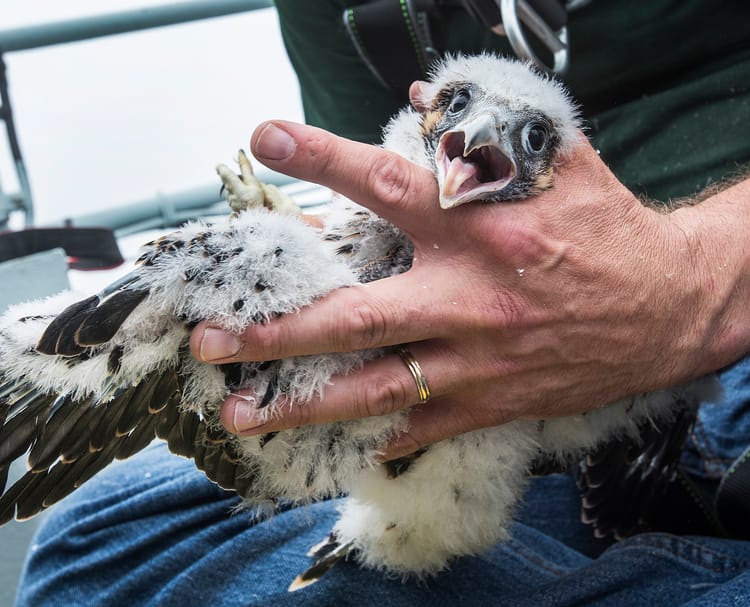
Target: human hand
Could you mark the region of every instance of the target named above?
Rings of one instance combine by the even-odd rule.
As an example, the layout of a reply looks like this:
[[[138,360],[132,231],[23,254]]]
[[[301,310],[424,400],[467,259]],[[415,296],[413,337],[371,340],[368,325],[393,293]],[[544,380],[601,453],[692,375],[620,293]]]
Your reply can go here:
[[[386,449],[385,458],[397,457],[456,434],[522,417],[539,418],[577,413],[635,393],[673,385],[710,371],[704,358],[715,317],[705,307],[705,282],[710,273],[702,249],[695,243],[689,208],[667,215],[645,208],[610,172],[585,140],[558,168],[553,189],[533,199],[512,203],[464,205],[449,211],[439,210],[434,175],[389,152],[342,139],[318,129],[287,123],[267,123],[255,130],[252,153],[270,168],[329,187],[362,204],[400,227],[414,241],[414,266],[404,274],[365,285],[339,290],[299,313],[248,328],[238,339],[201,323],[191,335],[191,348],[197,359],[215,363],[271,359],[332,351],[346,351],[406,343],[425,373],[433,397],[419,406],[415,382],[398,355],[387,355],[348,376],[336,378],[324,395],[262,425],[251,402],[230,396],[223,406],[222,421],[230,431],[242,434],[266,432],[303,425],[370,416],[410,407],[409,430]]]

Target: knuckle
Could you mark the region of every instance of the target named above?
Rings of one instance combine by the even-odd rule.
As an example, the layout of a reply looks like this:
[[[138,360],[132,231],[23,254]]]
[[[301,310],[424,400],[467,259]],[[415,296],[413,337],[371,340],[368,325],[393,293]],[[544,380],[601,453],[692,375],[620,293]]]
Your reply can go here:
[[[388,459],[393,459],[415,453],[419,451],[430,444],[430,441],[422,440],[415,436],[407,429],[402,432],[398,435],[398,453],[394,453],[392,458]]]
[[[404,160],[392,154],[383,154],[374,161],[368,174],[368,180],[367,187],[379,201],[390,207],[397,209],[405,207],[412,194],[412,172],[406,169]]]
[[[292,333],[282,319],[269,323],[260,323],[253,325],[246,330],[243,341],[243,358],[250,360],[264,360],[281,356],[290,349]]]
[[[386,334],[387,319],[383,310],[371,302],[364,300],[360,296],[357,301],[353,302],[336,325],[338,328],[335,332],[334,340],[337,347],[344,351],[360,350],[380,345],[383,341]]]
[[[305,135],[299,144],[303,153],[300,156],[301,171],[299,176],[321,183],[329,179],[339,171],[343,162],[338,138],[330,134],[315,128],[305,130]]]
[[[266,352],[279,346],[280,338],[276,327],[265,323],[260,323],[249,328],[246,332],[246,336],[245,343],[252,343],[260,351]]]
[[[523,299],[510,292],[496,291],[493,296],[488,298],[485,304],[478,313],[481,328],[502,334],[523,328],[531,322],[530,307]]]
[[[334,139],[326,133],[315,130],[305,141],[305,146],[309,159],[315,162],[316,170],[325,171],[338,157],[338,148],[334,143]]]
[[[411,403],[411,386],[406,380],[399,377],[380,377],[378,382],[364,386],[356,404],[357,416],[362,417],[372,417],[381,416],[403,408]]]
[[[285,422],[290,427],[298,427],[311,425],[320,422],[314,402],[305,402],[303,403],[295,403],[295,406],[285,409],[289,412],[285,416]]]

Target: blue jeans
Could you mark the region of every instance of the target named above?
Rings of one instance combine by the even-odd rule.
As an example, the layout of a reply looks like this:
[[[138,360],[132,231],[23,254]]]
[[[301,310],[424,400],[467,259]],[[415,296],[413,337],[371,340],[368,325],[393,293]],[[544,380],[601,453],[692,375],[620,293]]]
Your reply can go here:
[[[417,606],[467,605],[529,607],[560,606],[750,606],[750,542],[725,539],[648,533],[613,544],[593,540],[590,530],[579,522],[579,499],[572,479],[562,474],[534,480],[520,509],[509,541],[495,546],[488,554],[458,559],[449,570],[424,583],[403,583],[345,562],[335,566],[320,582],[293,594],[286,590],[292,579],[310,565],[306,550],[326,537],[336,518],[335,500],[284,510],[269,520],[254,520],[248,513],[229,514],[240,500],[212,484],[187,461],[172,455],[160,444],[127,461],[113,465],[58,506],[41,527],[29,553],[16,607],[145,605],[178,606],[298,605]],[[686,450],[685,464],[707,478],[719,473],[750,444],[750,358],[725,372],[726,403],[703,409],[698,431]]]

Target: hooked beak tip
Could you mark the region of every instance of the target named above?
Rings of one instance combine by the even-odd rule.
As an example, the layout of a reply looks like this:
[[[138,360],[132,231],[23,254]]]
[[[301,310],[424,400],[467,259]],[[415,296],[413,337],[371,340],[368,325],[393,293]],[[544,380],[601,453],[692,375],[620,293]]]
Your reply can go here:
[[[454,208],[458,206],[463,203],[457,198],[453,197],[447,197],[441,194],[439,198],[439,204],[442,210],[448,210]]]

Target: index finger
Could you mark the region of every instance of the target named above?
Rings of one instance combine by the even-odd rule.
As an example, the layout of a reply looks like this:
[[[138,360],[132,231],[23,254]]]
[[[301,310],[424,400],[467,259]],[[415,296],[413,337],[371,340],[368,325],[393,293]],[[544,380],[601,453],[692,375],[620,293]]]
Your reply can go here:
[[[452,325],[445,310],[455,314],[454,306],[437,304],[424,300],[425,280],[418,277],[412,280],[401,275],[364,285],[334,291],[313,305],[305,307],[298,312],[284,315],[269,322],[248,326],[241,335],[230,334],[210,323],[202,322],[192,332],[190,342],[192,354],[199,360],[216,364],[241,361],[262,361],[294,356],[359,350],[422,340],[443,335]]]
[[[435,177],[429,170],[414,164],[397,154],[374,146],[360,143],[336,136],[322,129],[283,121],[274,121],[261,124],[255,131],[251,140],[251,149],[255,157],[269,168],[294,177],[326,186],[365,206],[409,233],[424,231],[426,221],[443,221],[438,205],[438,187]]]

